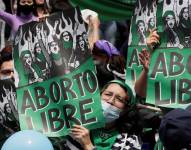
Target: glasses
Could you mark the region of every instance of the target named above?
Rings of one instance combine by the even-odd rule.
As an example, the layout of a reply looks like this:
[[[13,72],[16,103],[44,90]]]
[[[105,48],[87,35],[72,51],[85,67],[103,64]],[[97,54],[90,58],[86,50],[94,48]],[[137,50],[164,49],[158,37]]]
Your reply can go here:
[[[112,92],[108,91],[104,91],[102,94],[102,99],[106,101],[110,101],[112,99],[113,102],[116,103],[127,104],[128,100],[127,100],[125,96],[125,98],[120,96],[121,95],[116,95]]]

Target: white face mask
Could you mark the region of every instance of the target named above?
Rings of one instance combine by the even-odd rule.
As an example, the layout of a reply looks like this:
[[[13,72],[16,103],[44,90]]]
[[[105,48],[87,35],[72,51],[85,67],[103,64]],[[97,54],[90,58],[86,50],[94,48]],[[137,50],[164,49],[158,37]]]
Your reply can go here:
[[[0,80],[12,79],[11,78],[11,76],[6,76],[2,75],[0,78]]]
[[[108,103],[103,100],[101,100],[102,106],[103,114],[106,120],[106,123],[110,123],[114,121],[119,118],[119,116],[122,110]]]

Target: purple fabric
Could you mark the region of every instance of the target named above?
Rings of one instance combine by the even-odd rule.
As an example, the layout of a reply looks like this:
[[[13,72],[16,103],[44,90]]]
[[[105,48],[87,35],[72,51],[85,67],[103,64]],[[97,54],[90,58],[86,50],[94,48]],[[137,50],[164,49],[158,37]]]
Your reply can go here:
[[[8,13],[4,11],[0,10],[0,18],[4,20],[11,28],[12,29],[11,33],[11,37],[12,39],[14,38],[17,31],[20,25],[22,25],[31,21],[37,21],[37,17],[35,17],[35,16],[31,14],[27,16],[25,14],[25,16],[23,15],[19,16]]]
[[[118,48],[116,48],[109,42],[105,40],[99,40],[95,43],[96,47],[98,47],[100,49],[106,51],[104,52],[108,52],[106,53],[111,57],[114,53],[116,55],[120,55],[119,51],[116,49]]]

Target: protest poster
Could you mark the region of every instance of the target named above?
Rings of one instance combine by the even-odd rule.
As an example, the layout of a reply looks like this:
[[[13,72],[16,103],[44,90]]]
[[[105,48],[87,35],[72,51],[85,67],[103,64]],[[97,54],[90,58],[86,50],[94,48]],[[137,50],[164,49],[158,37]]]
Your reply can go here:
[[[146,39],[149,34],[149,30],[154,29],[156,26],[156,1],[150,0],[144,1],[146,0],[137,0],[135,7],[134,14],[132,17],[131,22],[131,24],[129,36],[129,45],[132,46],[146,46]]]
[[[147,47],[145,46],[129,46],[128,49],[127,61],[126,68],[126,82],[133,87],[133,86],[135,83],[135,82],[139,77],[142,71],[143,67],[139,59],[139,54],[142,50],[143,49]]]
[[[46,135],[50,137],[63,136],[68,133],[73,124],[77,124],[82,125],[90,129],[102,127],[104,123],[103,115],[101,109],[100,95],[98,85],[95,69],[91,55],[87,38],[86,29],[80,13],[79,7],[61,12],[54,13],[41,22],[31,22],[20,27],[14,42],[14,59],[15,67],[19,77],[17,92],[18,109],[20,125],[22,130],[27,129],[32,129],[43,132]]]
[[[11,79],[7,79],[3,80],[0,80],[0,116],[0,133],[1,131],[0,139],[2,139],[13,133],[17,130],[17,120],[18,116],[17,111],[16,91],[16,89],[14,83]]]
[[[190,36],[191,28],[191,11],[189,11],[191,6],[191,0],[174,0],[176,1],[170,0],[159,0],[157,6],[157,30],[161,38],[160,41],[161,44],[160,45],[161,48],[166,47],[177,47],[181,49],[185,47],[191,47],[191,34]]]
[[[147,90],[147,96],[146,101],[151,104],[153,104],[159,106],[175,108],[180,108],[180,107],[184,108],[188,106],[191,102],[191,82],[190,78],[191,70],[191,57],[190,50],[189,48],[185,48],[181,50],[178,48],[165,48],[161,49],[158,49],[152,54],[149,71],[148,75]]]
[[[155,28],[156,28],[156,13],[157,9],[156,5],[156,1],[149,0],[147,1],[142,0],[138,0],[135,5],[135,8],[134,13],[132,17],[131,22],[129,37],[128,45],[129,45],[127,52],[127,56],[126,73],[126,80],[125,82],[130,85],[133,89],[134,87],[135,82],[139,77],[143,68],[139,60],[139,54],[143,48],[149,49],[146,44],[146,38],[148,37],[149,33],[149,31]]]

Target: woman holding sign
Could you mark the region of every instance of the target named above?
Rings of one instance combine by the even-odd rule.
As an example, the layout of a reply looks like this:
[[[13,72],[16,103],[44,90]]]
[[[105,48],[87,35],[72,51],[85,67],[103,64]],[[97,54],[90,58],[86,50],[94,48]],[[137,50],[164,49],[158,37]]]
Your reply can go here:
[[[84,127],[79,125],[74,125],[72,129],[71,128],[71,133],[72,137],[80,143],[83,148],[83,149],[88,150],[96,149],[100,150],[119,149],[117,148],[124,149],[141,149],[140,139],[139,138],[136,134],[137,134],[139,129],[138,128],[136,123],[134,122],[135,125],[132,126],[131,121],[134,121],[129,118],[128,114],[131,114],[131,112],[134,102],[134,96],[130,87],[123,82],[119,80],[112,80],[104,86],[103,90],[101,92],[101,100],[103,112],[106,122],[105,128],[97,129],[90,131]]]

